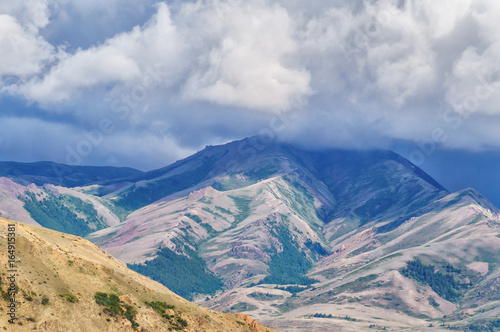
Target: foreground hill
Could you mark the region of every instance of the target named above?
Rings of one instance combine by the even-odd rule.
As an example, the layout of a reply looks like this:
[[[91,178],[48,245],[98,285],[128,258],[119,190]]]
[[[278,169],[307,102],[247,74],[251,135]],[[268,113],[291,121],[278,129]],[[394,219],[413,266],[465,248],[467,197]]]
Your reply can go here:
[[[57,232],[40,227],[12,221],[0,217],[0,263],[2,267],[2,294],[0,310],[0,326],[10,331],[24,331],[28,330],[49,331],[166,331],[174,330],[189,331],[271,331],[245,315],[222,314],[193,304],[176,295],[160,284],[130,270],[122,263],[111,256],[95,245],[79,237]],[[10,269],[7,264],[7,242],[8,224],[15,224],[15,247],[16,283],[18,290],[16,300],[17,308],[15,325],[8,322],[7,305],[10,298],[7,292],[9,286],[4,272]]]

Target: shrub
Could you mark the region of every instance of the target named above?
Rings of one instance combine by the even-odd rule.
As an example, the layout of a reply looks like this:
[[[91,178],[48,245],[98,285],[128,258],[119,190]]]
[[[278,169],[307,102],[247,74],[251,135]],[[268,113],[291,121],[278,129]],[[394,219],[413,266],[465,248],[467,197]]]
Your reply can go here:
[[[72,303],[76,303],[79,302],[79,299],[75,296],[71,294],[67,293],[59,295],[60,297],[65,298],[68,302]]]

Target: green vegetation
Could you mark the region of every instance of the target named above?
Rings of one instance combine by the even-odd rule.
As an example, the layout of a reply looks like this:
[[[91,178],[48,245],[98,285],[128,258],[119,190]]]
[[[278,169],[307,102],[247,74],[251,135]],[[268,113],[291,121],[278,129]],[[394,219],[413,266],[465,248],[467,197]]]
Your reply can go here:
[[[76,303],[79,302],[79,299],[75,296],[71,294],[67,293],[59,295],[61,297],[65,299],[67,299],[65,300],[72,303]]]
[[[210,234],[215,234],[216,232],[211,225],[207,223],[203,223],[203,222],[199,216],[194,214],[186,213],[185,216],[189,218],[199,224]]]
[[[328,315],[320,313],[316,313],[311,317],[320,318],[333,318],[333,315],[331,314]]]
[[[166,311],[170,309],[173,310],[176,306],[168,304],[164,302],[156,301],[151,302],[145,302],[146,305],[150,306],[153,310],[159,314],[164,318],[167,319],[174,330],[182,330],[188,326],[187,321],[182,318],[178,316],[173,315],[169,315]]]
[[[461,295],[459,291],[469,285],[458,283],[451,274],[444,274],[436,270],[436,267],[432,265],[425,265],[419,260],[417,259],[412,261],[407,262],[407,267],[402,270],[401,272],[404,276],[430,286],[439,296],[451,302],[455,302]],[[451,271],[449,267],[446,270]],[[460,271],[455,269],[451,267],[455,271]]]
[[[283,287],[275,286],[274,289],[277,289],[286,291],[291,293],[294,295],[307,289],[311,287],[309,286],[304,287],[302,286],[295,286],[291,285],[293,286],[289,286]]]
[[[430,305],[431,305],[435,308],[438,308],[440,306],[439,303],[437,303],[433,297],[428,297],[428,301]]]
[[[247,218],[250,214],[251,210],[249,206],[251,199],[241,198],[243,197],[227,196],[229,197],[233,200],[239,212],[239,214],[235,216],[234,217],[235,221],[234,222],[234,226],[235,226],[239,223]]]
[[[252,311],[258,309],[256,306],[245,302],[240,302],[242,303],[238,303],[231,307],[230,310],[235,312]]]
[[[186,213],[185,216],[191,219],[196,222],[196,223],[201,224],[202,222],[201,218],[197,215],[189,214],[191,213]]]
[[[43,305],[48,305],[49,303],[49,298],[47,297],[43,297],[41,303]]]
[[[3,282],[2,282],[0,278],[0,288],[1,298],[6,301],[9,302],[11,301],[11,297],[12,297],[10,292],[8,291],[4,291],[2,287]],[[17,293],[19,291],[19,287],[17,285],[15,287]]]
[[[95,301],[99,305],[104,306],[103,312],[113,317],[121,317],[125,318],[131,322],[133,328],[137,328],[139,325],[135,320],[137,313],[133,306],[127,304],[120,300],[118,296],[114,294],[109,294],[101,292],[97,292],[94,296]]]
[[[313,223],[315,221],[319,221],[316,209],[314,205],[314,200],[313,196],[309,193],[307,189],[302,186],[297,182],[289,179],[283,176],[282,180],[287,184],[283,186],[280,182],[276,182],[276,187],[282,197],[276,197],[281,200],[282,200],[292,209],[304,220],[309,220]]]
[[[316,242],[313,243],[309,238],[304,244],[307,248],[321,256],[326,256],[328,255],[328,251],[324,249],[322,245],[320,243]]]
[[[281,299],[283,299],[283,296],[274,294],[257,292],[253,292],[253,293],[248,294],[248,296],[256,299],[260,301],[271,301]]]
[[[348,321],[356,321],[356,319],[351,317],[347,315],[344,317],[340,317],[334,316],[331,314],[325,315],[327,314],[320,313],[316,313],[311,317],[318,318],[330,318],[344,319]]]
[[[261,280],[258,284],[277,284],[284,285],[288,284],[309,285],[318,281],[308,278],[305,274],[312,268],[312,264],[303,252],[299,251],[294,243],[289,230],[283,225],[277,225],[270,229],[271,232],[276,239],[282,244],[283,248],[282,252],[278,253],[275,248],[271,253],[271,259],[268,271],[270,275]]]
[[[183,250],[188,256],[177,253],[167,248],[164,248],[157,252],[157,256],[154,260],[147,261],[143,264],[129,264],[128,267],[135,271],[151,278],[161,283],[177,294],[189,300],[192,300],[194,294],[213,294],[222,287],[222,283],[220,279],[207,269],[205,261],[194,251],[188,247],[180,245]]]
[[[129,211],[124,208],[120,206],[115,205],[113,201],[109,201],[108,199],[101,199],[100,202],[106,207],[122,222],[123,222],[130,213],[130,211]]]
[[[24,207],[33,219],[43,226],[51,229],[80,236],[84,236],[96,230],[104,228],[106,226],[92,204],[83,201],[75,197],[67,195],[61,195],[57,197],[51,194],[39,201],[33,193],[27,191],[25,198],[20,197],[24,202]],[[95,225],[96,229],[89,227],[89,223]],[[85,219],[83,219],[76,214],[85,215]]]
[[[166,312],[167,309],[175,309],[175,307],[174,305],[170,305],[164,302],[157,301],[154,301],[150,302],[145,302],[145,304],[151,307],[154,311],[158,313],[163,317],[168,319]]]
[[[492,332],[499,331],[500,329],[500,319],[495,319],[497,320],[486,321],[476,322],[472,324],[468,325],[464,328],[464,331],[479,331]]]
[[[116,201],[116,205],[121,207],[129,211],[133,211],[150,204],[164,197],[185,189],[189,188],[197,184],[203,180],[211,169],[214,162],[210,159],[208,159],[203,162],[201,166],[195,169],[156,180],[139,185],[134,185],[129,189],[124,194],[120,199]],[[162,174],[156,174],[159,176]]]

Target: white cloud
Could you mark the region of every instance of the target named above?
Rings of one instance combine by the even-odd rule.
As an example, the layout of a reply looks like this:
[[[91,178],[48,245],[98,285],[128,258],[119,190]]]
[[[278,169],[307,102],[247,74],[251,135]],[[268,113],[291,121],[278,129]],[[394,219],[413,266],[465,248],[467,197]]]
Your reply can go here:
[[[186,84],[185,96],[189,98],[205,100],[224,105],[237,106],[266,111],[278,111],[287,110],[298,104],[311,93],[309,85],[310,75],[306,70],[294,67],[291,59],[297,52],[297,43],[294,39],[295,26],[287,11],[277,5],[269,6],[256,5],[252,2],[230,1],[226,2],[218,1],[199,2],[183,7],[181,18],[191,25],[183,27],[184,36],[196,35],[201,45],[197,48],[200,52],[193,71]]]
[[[29,99],[44,103],[50,103],[70,100],[83,89],[97,87],[109,84],[123,84],[127,85],[138,84],[147,68],[162,64],[162,71],[164,75],[175,74],[182,62],[182,44],[174,27],[171,22],[169,9],[166,5],[160,4],[156,15],[143,27],[135,27],[132,31],[120,34],[108,40],[102,45],[83,50],[79,49],[73,54],[63,53],[59,55],[58,64],[51,68],[50,72],[40,79],[34,79],[20,88],[19,92]]]
[[[41,28],[45,27],[49,22],[49,6],[50,4],[48,0],[30,0],[8,1],[5,0],[0,2],[0,13],[13,17],[24,27],[36,33]]]
[[[0,17],[0,47],[1,51],[0,62],[0,77],[5,81],[5,76],[12,75],[21,78],[31,75],[35,75],[40,73],[44,65],[45,61],[50,60],[53,55],[54,48],[41,38],[18,23],[18,22],[13,16],[2,14]]]

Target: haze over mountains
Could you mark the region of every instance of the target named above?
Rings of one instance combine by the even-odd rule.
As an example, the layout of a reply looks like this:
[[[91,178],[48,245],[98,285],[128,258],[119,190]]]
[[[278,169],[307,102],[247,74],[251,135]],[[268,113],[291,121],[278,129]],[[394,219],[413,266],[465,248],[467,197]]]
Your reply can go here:
[[[375,327],[402,330],[433,325],[493,325],[500,311],[500,218],[498,209],[473,189],[451,193],[417,167],[394,152],[383,150],[357,151],[335,149],[310,151],[291,145],[253,137],[219,146],[209,146],[188,158],[152,172],[142,172],[131,169],[76,167],[45,163],[32,165],[7,163],[0,165],[0,216],[86,237],[135,270],[161,282],[175,292],[204,306],[223,311],[245,312],[279,330],[294,331],[312,329],[358,331]]]

